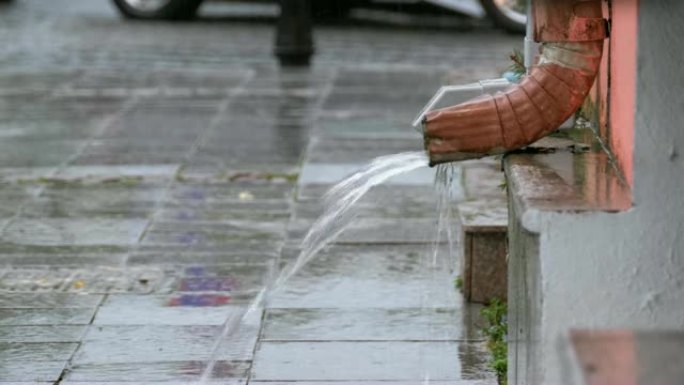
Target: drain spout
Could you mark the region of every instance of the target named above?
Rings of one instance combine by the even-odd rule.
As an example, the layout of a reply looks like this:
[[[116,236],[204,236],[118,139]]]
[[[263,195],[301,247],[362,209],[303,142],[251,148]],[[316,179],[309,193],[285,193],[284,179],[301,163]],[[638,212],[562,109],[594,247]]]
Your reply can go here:
[[[537,62],[519,84],[514,85],[504,91],[488,94],[458,105],[428,112],[423,121],[423,134],[431,166],[442,163],[499,154],[526,146],[554,131],[580,107],[592,87],[599,69],[603,51],[603,39],[607,36],[599,0],[532,0],[535,29],[535,40],[542,43],[541,54]]]

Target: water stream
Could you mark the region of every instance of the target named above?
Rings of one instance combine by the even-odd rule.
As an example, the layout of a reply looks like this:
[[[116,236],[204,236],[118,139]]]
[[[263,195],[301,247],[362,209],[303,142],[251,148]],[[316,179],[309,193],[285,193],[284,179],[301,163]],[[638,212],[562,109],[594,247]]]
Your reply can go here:
[[[444,268],[448,268],[452,273],[456,266],[451,265],[456,261],[455,250],[454,224],[452,205],[455,199],[453,185],[458,172],[452,163],[437,165],[435,174],[436,210],[438,217],[438,221],[436,230],[426,249],[421,256],[420,265],[421,274],[425,274],[421,300],[421,314],[424,319],[428,320],[427,331],[429,339],[440,340],[441,338],[448,339],[446,335],[436,335],[436,331],[440,328],[435,328],[433,316],[435,309],[429,306],[430,300],[436,294],[433,283],[437,281],[437,273]],[[429,364],[425,358],[428,354],[423,346],[420,352],[420,358],[423,369],[422,384],[427,385],[431,383]],[[446,255],[441,255],[440,250],[446,240]]]
[[[449,262],[452,263],[456,261],[455,255],[455,251],[456,240],[454,234],[454,214],[452,204],[456,199],[454,188],[455,179],[459,174],[456,167],[453,163],[445,163],[437,166],[435,182],[435,187],[437,194],[437,206],[438,222],[435,240],[432,250],[432,264],[435,268],[437,261],[437,253],[439,249],[438,245],[441,241],[442,234],[444,234],[448,249]],[[448,266],[453,273],[457,266]]]
[[[296,274],[326,246],[335,239],[351,224],[358,213],[355,204],[373,187],[379,185],[396,176],[427,166],[428,162],[427,155],[422,151],[400,153],[376,158],[366,166],[333,187],[323,196],[324,212],[314,223],[301,244],[301,251],[297,258],[270,281],[242,311],[227,318],[211,350],[210,358],[202,373],[200,383],[203,384],[210,380],[220,352],[221,344],[242,324],[258,318],[256,314],[263,306],[270,295],[281,289],[290,278]],[[450,255],[453,250],[450,220],[451,216],[449,203],[451,199],[450,186],[454,176],[454,169],[450,166],[441,166],[437,168],[436,185],[439,198],[438,203],[439,214],[438,231],[431,247],[428,260],[421,264],[422,270],[435,272],[437,268],[437,257],[441,235],[445,231],[449,241]],[[425,383],[429,382],[429,373],[425,374]]]

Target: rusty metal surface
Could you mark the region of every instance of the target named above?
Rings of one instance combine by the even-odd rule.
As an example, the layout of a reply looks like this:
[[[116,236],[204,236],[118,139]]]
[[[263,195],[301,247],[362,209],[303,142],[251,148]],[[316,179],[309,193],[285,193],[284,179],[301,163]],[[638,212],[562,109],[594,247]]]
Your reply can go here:
[[[606,27],[602,12],[601,2],[593,0],[586,1],[570,0],[533,0],[534,36],[536,42],[570,42],[601,40],[606,37]]]
[[[426,114],[424,122],[425,147],[429,154],[431,165],[498,154],[521,148],[540,139],[555,130],[580,107],[590,90],[598,72],[603,52],[603,40],[606,34],[600,1],[564,1],[538,0],[534,3],[535,33],[538,41],[545,41],[539,62],[519,84],[492,95],[485,95],[461,104],[436,110]]]
[[[581,104],[593,84],[599,60],[594,58],[588,61],[591,70],[570,68],[554,63],[547,63],[534,67],[530,75],[518,85],[504,92],[499,92],[494,95],[487,95],[466,103],[431,112],[426,117],[425,131],[426,145],[432,164],[479,157],[502,153],[522,147],[533,142],[550,133],[571,116]],[[598,43],[586,43],[593,46]]]

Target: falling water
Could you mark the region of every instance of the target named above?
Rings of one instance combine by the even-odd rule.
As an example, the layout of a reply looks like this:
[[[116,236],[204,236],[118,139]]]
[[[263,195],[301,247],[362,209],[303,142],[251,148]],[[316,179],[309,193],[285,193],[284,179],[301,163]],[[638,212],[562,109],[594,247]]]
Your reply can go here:
[[[324,247],[339,236],[351,223],[358,213],[354,209],[356,203],[373,187],[383,183],[391,178],[426,166],[428,162],[428,158],[424,152],[408,152],[378,157],[365,167],[332,188],[323,198],[325,211],[313,225],[301,244],[301,252],[293,265],[277,279],[275,286],[279,287],[306,264]]]
[[[343,232],[351,223],[356,216],[355,205],[370,189],[396,176],[427,166],[428,162],[427,156],[423,151],[400,153],[376,158],[366,166],[335,186],[323,197],[324,211],[308,232],[301,245],[301,251],[296,260],[260,291],[257,295],[241,313],[227,318],[222,326],[221,333],[215,342],[211,350],[210,359],[201,376],[200,383],[203,384],[210,380],[217,361],[221,345],[240,325],[253,317],[270,294],[282,288],[286,282],[309,262],[327,245]],[[447,178],[446,174],[441,178]]]
[[[429,248],[423,254],[421,261],[421,272],[430,278],[425,281],[422,292],[421,305],[421,312],[423,317],[428,320],[427,331],[429,338],[440,339],[435,335],[435,330],[432,320],[433,309],[428,306],[430,299],[435,295],[433,283],[438,281],[437,276],[439,265],[439,252],[444,240],[446,240],[447,254],[442,260],[446,259],[449,268],[453,270],[455,266],[449,265],[456,260],[455,254],[455,240],[453,232],[454,226],[452,204],[455,200],[453,184],[457,175],[457,169],[452,163],[441,164],[436,167],[435,184],[435,190],[437,194],[437,208],[438,219],[437,228]],[[420,358],[423,363],[422,385],[427,385],[431,384],[429,366],[425,359],[425,351],[421,347]]]
[[[433,265],[436,265],[438,248],[436,244],[440,242],[443,233],[445,234],[447,243],[449,260],[452,262],[456,260],[455,255],[455,240],[453,232],[454,230],[454,213],[452,208],[452,204],[455,200],[454,192],[453,188],[456,176],[458,175],[456,166],[452,163],[438,164],[435,182],[435,187],[438,197],[437,207],[438,219],[437,233],[435,239],[435,244],[433,247]],[[453,270],[455,266],[449,266]]]

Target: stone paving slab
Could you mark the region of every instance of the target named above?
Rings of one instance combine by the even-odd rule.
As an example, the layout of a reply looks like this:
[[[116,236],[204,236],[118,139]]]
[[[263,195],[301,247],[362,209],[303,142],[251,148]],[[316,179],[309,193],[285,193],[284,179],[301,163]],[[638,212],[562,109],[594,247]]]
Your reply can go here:
[[[247,296],[254,295],[266,285],[273,269],[273,263],[253,263],[193,264],[189,266],[173,266],[177,278],[174,291],[188,295],[206,293],[228,293],[232,296]]]
[[[0,325],[44,325],[48,326],[55,325],[86,325],[90,323],[95,313],[95,309],[81,308],[76,308],[36,309],[27,308],[25,309],[0,309]]]
[[[253,142],[263,140],[268,144],[277,144],[272,141],[277,138],[290,139],[301,139],[300,145],[306,146],[306,134],[310,125],[314,123],[314,114],[318,113],[319,104],[324,95],[324,89],[306,89],[303,95],[301,90],[271,89],[269,94],[263,90],[253,91],[250,85],[234,98],[224,113],[221,114],[215,129],[209,134],[214,137],[226,139],[233,138],[238,138]],[[254,128],[254,136],[247,135],[249,125]],[[283,97],[283,93],[290,94]]]
[[[149,362],[180,361],[206,361],[210,359],[211,352],[217,336],[221,333],[221,326],[164,326],[137,325],[133,326],[103,326],[91,327],[81,343],[82,345],[73,360],[75,365],[90,364],[138,363]],[[259,324],[253,325],[244,325],[229,338],[222,342],[217,358],[226,361],[247,361],[251,359],[259,331]]]
[[[131,245],[80,245],[66,244],[54,245],[24,244],[10,243],[0,242],[0,253],[7,255],[16,254],[31,255],[40,256],[38,255],[47,256],[53,254],[61,257],[66,255],[86,257],[97,256],[95,255],[104,256],[118,255],[128,251]]]
[[[488,353],[485,343],[424,342],[262,342],[257,349],[252,375],[253,380],[283,381],[388,380],[421,380],[429,373],[431,380],[454,380],[469,379],[475,375],[478,380],[487,370]],[[468,362],[468,367],[459,367],[461,362]]]
[[[150,111],[168,111],[172,110],[179,111],[189,111],[193,113],[199,113],[203,112],[210,113],[215,113],[214,117],[218,115],[231,95],[223,94],[219,96],[210,96],[192,95],[184,97],[163,97],[163,95],[151,95],[148,97],[136,97],[134,103],[130,100],[125,101],[124,105],[130,105],[130,110],[138,111],[145,115]],[[122,117],[121,110],[115,117],[119,118]],[[237,87],[236,93],[243,88]],[[242,80],[247,81],[251,75]],[[207,120],[202,118],[201,123]]]
[[[216,124],[214,129],[208,133],[208,137],[221,140],[225,143],[232,139],[240,138],[253,143],[257,137],[273,145],[278,145],[274,140],[280,136],[287,140],[306,139],[304,135],[314,123],[313,117],[309,115],[303,115],[301,110],[295,113],[288,111],[290,107],[303,107],[311,108],[311,113],[318,112],[313,110],[313,104],[316,100],[302,102],[298,104],[283,104],[276,100],[272,100],[272,103],[260,103],[256,106],[242,100],[234,100],[223,113],[219,115],[220,119]],[[255,127],[256,133],[254,137],[249,136],[247,130],[248,126]],[[302,146],[306,146],[306,141],[292,141]],[[237,143],[231,143],[233,148],[238,148]],[[316,95],[322,97],[324,95]]]
[[[323,252],[306,266],[269,299],[268,308],[419,308],[423,306],[431,308],[457,308],[463,305],[462,300],[453,294],[453,282],[447,269],[441,268],[433,274],[426,274],[422,266],[425,256],[431,249],[426,245],[394,246],[384,245],[358,245],[353,247],[333,248]],[[426,292],[433,293],[428,300],[424,298]]]
[[[353,209],[357,214],[359,218],[372,218],[385,219],[389,218],[400,219],[434,218],[437,213],[436,198],[432,189],[419,188],[407,190],[402,188],[398,191],[385,190],[385,192],[372,192],[358,201]],[[315,220],[324,212],[319,199],[300,197],[299,201],[294,204],[292,216],[294,222],[302,220]],[[312,188],[306,193],[314,193]]]
[[[155,216],[157,220],[167,222],[176,221],[174,222],[214,223],[223,223],[238,220],[247,220],[272,223],[281,222],[284,227],[291,214],[289,204],[285,202],[279,203],[259,203],[248,204],[214,204],[207,207],[185,208],[164,208],[158,211]]]
[[[323,139],[328,138],[357,140],[364,139],[379,140],[383,139],[392,140],[407,140],[412,139],[416,141],[421,141],[421,134],[409,125],[412,122],[401,117],[396,117],[376,116],[369,112],[355,111],[323,111],[315,127],[317,137]]]
[[[418,169],[410,180],[393,180],[373,188],[361,199],[361,203],[374,201],[380,203],[388,200],[390,205],[392,200],[403,198],[414,200],[424,200],[436,207],[437,197],[434,187],[434,169],[424,168]],[[332,165],[331,169],[335,173],[324,176],[325,168],[318,167],[312,177],[321,181],[305,182],[300,178],[297,193],[297,201],[320,199],[332,186],[359,169],[361,165],[344,164]],[[465,193],[463,186],[459,184],[453,186],[451,191],[454,201],[464,199]],[[460,180],[461,170],[457,167],[455,171],[455,180]]]
[[[370,244],[374,243],[397,244],[421,244],[430,243],[434,241],[438,226],[437,220],[433,219],[410,219],[402,220],[398,224],[396,220],[390,219],[364,218],[357,221],[344,232],[335,242],[341,244]]]
[[[111,266],[100,266],[94,265],[89,267],[61,265],[47,269],[43,267],[11,267],[6,269],[0,280],[0,289],[9,292],[41,292],[50,293],[54,292],[95,293],[124,293],[131,292],[140,293],[169,292],[177,289],[183,285],[184,281],[182,274],[172,267],[160,266],[145,266],[131,267]]]
[[[275,381],[262,382],[258,381],[251,381],[250,384],[255,385],[348,385],[349,381],[327,381],[323,382],[311,381],[289,381],[285,382]],[[437,385],[496,385],[497,381],[493,379],[491,380],[466,380],[444,381],[436,381],[430,380],[430,384]],[[414,381],[354,381],[354,385],[421,385],[425,384],[425,380],[418,380]],[[1,382],[0,385],[4,385]]]
[[[12,309],[29,308],[33,309],[46,308],[44,309],[57,308],[94,308],[98,306],[104,297],[99,295],[56,293],[52,292],[48,293],[16,293],[0,292],[0,310],[5,308]]]
[[[254,121],[247,122],[241,121],[219,122],[217,127],[208,134],[205,141],[200,145],[190,161],[187,167],[220,167],[226,169],[244,169],[248,170],[252,167],[283,169],[283,165],[294,167],[298,165],[307,140],[308,126],[307,122],[285,124],[283,120],[290,118],[281,116],[274,118],[274,123]],[[262,111],[256,111],[255,114],[270,114]],[[285,105],[283,111],[291,111]]]
[[[27,362],[23,361],[11,361],[0,364],[3,374],[3,381],[34,381],[38,382],[45,381],[50,384],[53,384],[57,381],[66,365],[66,360],[62,361],[49,361],[37,362],[32,365],[27,365]]]
[[[212,180],[227,181],[243,179],[245,176],[256,175],[258,179],[268,179],[272,177],[279,179],[290,180],[297,177],[299,171],[298,166],[298,162],[269,163],[261,158],[257,159],[252,159],[251,162],[238,160],[232,163],[225,161],[219,157],[216,158],[192,159],[179,170],[176,175],[177,180],[182,181],[203,181]]]
[[[147,231],[142,241],[142,245],[168,245],[191,246],[197,245],[208,246],[227,246],[234,242],[246,244],[254,244],[282,239],[284,235],[284,229],[280,223],[246,221],[233,221],[229,223],[197,223],[190,225],[187,221],[171,222],[156,222]]]
[[[130,265],[152,265],[161,264],[170,265],[170,264],[198,266],[209,265],[224,263],[266,264],[279,258],[275,246],[270,250],[263,251],[257,250],[251,250],[237,251],[229,249],[203,252],[201,251],[180,251],[176,249],[162,250],[144,250],[133,252],[127,260]]]
[[[393,218],[366,218],[362,217],[353,221],[333,243],[338,244],[428,244],[434,241],[438,225],[437,219],[413,218],[402,218],[401,222]],[[291,221],[288,227],[289,240],[303,239],[314,221],[300,220],[302,221]]]
[[[191,98],[215,100],[217,98],[224,97],[232,92],[228,89],[220,88],[169,86],[119,87],[115,86],[111,87],[93,88],[86,87],[74,88],[69,85],[52,90],[51,96],[56,98],[70,100],[87,99],[91,98],[115,101],[125,101],[132,98],[147,100],[144,98],[154,98],[166,102],[180,100],[186,100]]]
[[[166,164],[177,164],[183,162],[185,158],[185,154],[192,149],[192,145],[191,141],[181,141],[178,143],[162,143],[143,140],[136,138],[135,140],[129,139],[116,139],[96,140],[92,141],[83,149],[81,154],[73,161],[73,165],[113,165],[140,164],[151,164],[155,165]]]
[[[274,202],[279,203],[292,197],[293,184],[281,181],[269,181],[257,174],[246,174],[241,177],[247,181],[204,183],[177,183],[171,186],[166,202],[177,204],[193,206],[216,203],[229,203]]]
[[[19,71],[5,72],[0,75],[0,89],[13,89],[48,90],[70,82],[77,78],[80,74],[80,71],[72,70],[33,71]]]
[[[208,261],[215,260],[215,255],[226,252],[231,253],[236,253],[251,252],[269,255],[278,252],[284,243],[283,239],[274,238],[263,240],[253,242],[249,240],[241,239],[223,240],[219,243],[212,244],[180,243],[158,243],[140,244],[135,251],[143,253],[179,253],[187,255],[197,255],[201,262],[203,256],[208,256]]]
[[[368,162],[379,156],[398,153],[423,150],[422,143],[419,138],[414,137],[402,139],[385,137],[376,139],[368,138],[333,138],[319,137],[312,140],[309,144],[307,157],[307,161],[315,164],[320,163],[349,163]]]
[[[115,87],[120,88],[143,87],[156,87],[160,86],[175,87],[222,88],[230,89],[238,86],[249,72],[244,69],[225,68],[221,70],[211,71],[207,70],[197,71],[190,69],[154,69],[144,72],[133,70],[105,70],[87,71],[69,84],[70,88],[98,88]]]
[[[26,180],[36,180],[42,178],[52,178],[58,171],[58,165],[54,165],[39,167],[0,167],[0,180],[7,182],[22,182]]]
[[[229,180],[251,172],[267,175],[281,175],[287,177],[297,174],[300,158],[289,154],[280,154],[271,149],[262,149],[257,153],[253,153],[248,150],[240,149],[227,153],[223,145],[210,148],[203,147],[185,164],[178,174],[182,180],[189,179],[214,179]]]
[[[410,127],[410,124],[420,111],[426,102],[431,98],[434,93],[432,90],[425,92],[408,91],[406,92],[389,92],[386,90],[382,90],[374,92],[366,90],[358,92],[333,92],[322,107],[323,111],[352,111],[357,116],[365,113],[372,116],[381,117],[389,117],[398,121],[407,123],[405,127]]]
[[[483,323],[479,316],[479,307],[465,304],[462,308],[432,309],[409,308],[385,309],[270,309],[266,312],[261,341],[386,341],[431,340],[435,341],[472,340],[482,340],[478,330],[482,327]]]
[[[317,93],[306,95],[293,95],[287,98],[283,98],[277,94],[270,95],[251,93],[248,89],[236,98],[229,108],[228,112],[230,116],[222,121],[222,127],[236,127],[238,132],[244,133],[245,127],[240,130],[240,123],[251,122],[255,128],[256,138],[276,137],[283,134],[299,136],[296,127],[302,128],[306,123],[311,122],[311,115],[318,106],[315,102],[321,94]],[[285,131],[267,130],[268,127],[275,128],[291,128]],[[263,124],[253,124],[258,120]],[[274,126],[268,123],[275,123]]]
[[[453,290],[452,286],[444,284],[435,284],[426,278],[419,280],[396,282],[388,278],[382,279],[372,279],[330,278],[330,282],[323,282],[324,276],[318,279],[306,276],[302,278],[294,278],[279,294],[274,294],[268,305],[273,308],[316,308],[335,307],[344,309],[349,308],[367,308],[371,307],[392,308],[414,308],[423,306],[434,307],[454,307],[459,306],[460,300],[455,299],[447,290]],[[435,293],[428,301],[424,299],[423,290],[428,290]],[[321,292],[308,292],[309,287],[327,291]]]
[[[65,383],[94,383],[98,381],[108,383],[116,382],[135,383],[153,382],[158,383],[182,381],[184,383],[198,382],[206,366],[206,362],[196,361],[175,361],[169,362],[120,363],[116,364],[88,364],[72,366],[65,378]],[[220,361],[216,364],[213,374],[213,380],[226,380],[229,384],[236,380],[246,380],[249,368],[249,362]]]
[[[11,381],[16,380],[51,381],[55,381],[59,376],[66,363],[78,346],[78,343],[48,342],[33,343],[13,342],[2,342],[0,345],[0,367],[3,379]],[[35,365],[26,365],[30,363]]]
[[[159,164],[155,165],[141,164],[126,164],[125,166],[121,165],[93,165],[71,166],[61,169],[56,175],[56,177],[66,179],[100,179],[105,181],[120,178],[130,177],[135,178],[141,178],[139,177],[154,179],[154,178],[167,180],[173,178],[176,174],[178,169],[178,165],[171,165]]]
[[[368,199],[361,199],[353,209],[356,218],[360,220],[377,221],[390,219],[411,221],[433,219],[437,211],[434,202],[428,202],[419,199],[413,200],[406,199],[394,200],[388,199],[385,203]],[[315,222],[324,211],[319,202],[312,200],[307,200],[295,204],[293,209],[294,213],[288,225],[288,230],[292,236],[300,236],[310,229],[310,225]]]
[[[52,137],[55,133],[50,129],[54,126],[48,123],[46,127],[46,136],[38,135],[39,128],[34,126],[37,123],[58,122],[67,122],[75,124],[72,128],[78,128],[84,125],[89,128],[100,127],[96,124],[91,127],[92,123],[101,123],[106,121],[122,106],[122,102],[103,98],[89,98],[73,104],[73,100],[47,97],[44,93],[39,99],[34,96],[22,97],[3,97],[0,103],[0,109],[4,118],[0,121],[13,122],[12,126],[15,130],[18,122],[20,128],[28,128],[41,139]]]
[[[118,180],[114,179],[103,185],[80,185],[76,183],[65,183],[62,187],[57,180],[50,182],[39,197],[33,199],[22,208],[22,217],[38,218],[43,217],[103,217],[146,218],[150,216],[157,202],[161,199],[163,192],[162,187],[141,185],[141,180],[133,178]]]
[[[307,91],[320,89],[326,87],[337,75],[337,68],[322,66],[314,66],[310,68],[293,68],[287,71],[282,71],[277,67],[266,66],[259,69],[259,76],[255,77],[250,84],[252,89],[257,91],[263,89],[270,90],[274,89],[295,90],[302,90]]]
[[[0,385],[49,385],[54,384],[54,382],[0,382]]]
[[[227,379],[223,380],[209,380],[204,382],[196,381],[152,381],[129,381],[123,382],[109,381],[105,382],[87,381],[87,385],[206,385],[242,385],[248,382],[245,380],[234,380]],[[83,385],[84,382],[63,381],[59,384],[66,385]],[[0,382],[0,385],[29,385],[22,383],[16,383],[8,384]],[[472,385],[470,384],[454,384],[457,385]],[[485,385],[483,384],[471,384],[474,385]]]
[[[364,164],[348,164],[320,163],[316,164],[308,163],[303,166],[299,180],[299,185],[318,185],[327,184],[331,186],[349,176],[364,166]],[[427,167],[393,177],[383,184],[387,186],[417,186],[432,185],[434,182],[435,170]]]
[[[33,219],[25,218],[11,222],[2,235],[2,241],[21,244],[53,246],[54,245],[131,245],[137,243],[147,225],[147,220],[141,219],[82,219],[78,218],[72,219],[50,218]]]
[[[40,248],[40,250],[26,250],[16,245],[11,245],[13,250],[4,250],[0,255],[0,262],[9,266],[25,266],[29,267],[33,266],[45,269],[49,265],[70,266],[90,266],[94,265],[101,266],[121,266],[127,260],[127,254],[120,250],[119,251],[105,252],[96,250],[92,252],[70,252],[70,250],[62,250],[58,248],[54,251],[49,248]]]
[[[193,301],[194,297],[186,301],[180,293],[170,295],[110,295],[99,309],[93,323],[95,325],[156,325],[179,326],[208,325],[222,325],[227,318],[241,314],[243,307],[225,304],[225,303]]]
[[[12,139],[29,141],[34,140],[44,141],[58,139],[77,139],[87,137],[94,133],[105,119],[102,117],[55,117],[50,118],[32,119],[14,117],[10,119],[6,118],[4,119],[0,118],[0,136],[4,139]]]
[[[356,90],[379,89],[389,92],[398,89],[429,90],[450,80],[442,71],[423,71],[417,68],[411,69],[412,68],[396,69],[371,66],[358,68],[342,68],[338,73],[335,83],[336,88],[343,90],[356,89]]]
[[[178,100],[161,104],[139,104],[133,107],[124,114],[117,117],[99,137],[103,139],[110,138],[159,138],[159,135],[165,135],[171,142],[187,140],[191,141],[199,135],[210,126],[214,116],[218,111],[219,101],[213,101],[212,105],[208,105],[204,102],[200,104],[194,104],[185,100]]]
[[[3,326],[0,330],[0,343],[5,342],[36,343],[79,342],[86,328],[86,325],[44,325],[42,326]]]
[[[75,151],[85,143],[83,141],[73,140],[64,140],[34,141],[27,143],[20,140],[6,139],[0,144],[0,163],[5,167],[44,167],[62,163],[68,160]],[[31,145],[31,152],[26,151],[26,145]]]
[[[65,361],[71,356],[78,346],[78,343],[68,342],[46,342],[36,343],[14,342],[4,342],[0,344],[0,361],[5,362],[36,362]]]
[[[430,205],[436,208],[436,201],[437,195],[433,185],[411,186],[401,186],[401,189],[394,186],[379,185],[373,188],[363,197],[358,201],[362,206],[369,203],[380,205],[384,202],[388,202],[386,206],[399,205],[404,205],[419,204],[425,206]],[[306,185],[299,185],[297,193],[297,203],[306,203],[310,202],[321,203],[321,199],[330,189],[333,186],[329,184],[308,184]],[[461,190],[455,189],[454,193],[459,194]],[[455,195],[458,198],[462,195]]]

